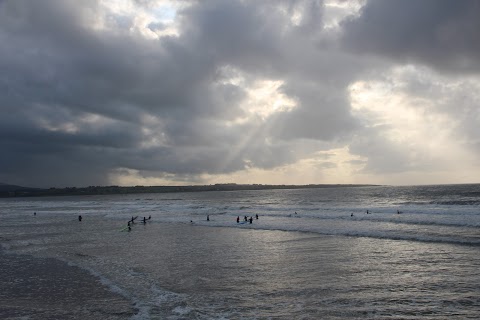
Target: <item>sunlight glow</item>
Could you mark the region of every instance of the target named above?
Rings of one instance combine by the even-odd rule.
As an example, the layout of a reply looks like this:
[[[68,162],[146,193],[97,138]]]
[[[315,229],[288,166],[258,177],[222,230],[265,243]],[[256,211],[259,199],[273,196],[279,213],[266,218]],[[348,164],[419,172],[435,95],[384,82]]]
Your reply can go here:
[[[178,29],[176,25],[176,13],[178,9],[185,6],[185,3],[172,0],[165,0],[151,1],[142,5],[133,0],[100,0],[100,7],[102,10],[94,13],[94,17],[91,23],[90,27],[96,30],[108,30],[112,32],[125,32],[140,35],[148,39],[157,39],[166,36],[179,36]]]
[[[407,181],[414,182],[414,171],[422,172],[422,176],[429,175],[428,171],[440,173],[445,181],[466,181],[461,177],[469,174],[466,172],[478,172],[478,167],[474,154],[462,140],[462,136],[458,121],[452,117],[452,107],[458,107],[455,95],[460,84],[446,80],[423,69],[419,70],[412,66],[395,67],[385,77],[386,81],[359,81],[351,85],[349,89],[351,105],[354,114],[369,126],[381,130],[385,139],[393,146],[398,146],[404,155],[408,155],[411,166],[411,172],[402,172],[403,177],[394,178],[390,176],[388,181]],[[452,176],[447,179],[446,174]],[[459,112],[465,107],[462,105]]]
[[[252,85],[252,86],[246,89],[249,96],[243,107],[246,111],[252,114],[257,115],[264,119],[277,112],[285,112],[289,111],[297,106],[297,104],[295,100],[289,97],[280,91],[281,86],[283,85],[283,81],[267,80],[257,80]]]
[[[282,92],[283,80],[273,79],[258,79],[242,71],[231,66],[224,66],[218,70],[218,84],[226,85],[226,84],[241,88],[247,94],[247,98],[243,101],[240,106],[246,113],[249,118],[254,118],[259,117],[264,120],[277,112],[288,112],[297,106],[297,101],[293,98],[288,96]],[[248,121],[250,119],[237,119],[237,123]]]
[[[206,174],[202,175],[202,180],[209,184],[235,182],[241,184],[252,184],[256,183],[263,184],[315,184],[324,183],[328,184],[345,183],[361,183],[362,181],[355,180],[355,173],[363,167],[363,162],[360,157],[351,155],[346,147],[338,149],[333,149],[326,151],[319,151],[312,157],[300,160],[294,163],[270,169],[263,169],[252,167],[247,167],[243,170],[229,174],[210,175]]]

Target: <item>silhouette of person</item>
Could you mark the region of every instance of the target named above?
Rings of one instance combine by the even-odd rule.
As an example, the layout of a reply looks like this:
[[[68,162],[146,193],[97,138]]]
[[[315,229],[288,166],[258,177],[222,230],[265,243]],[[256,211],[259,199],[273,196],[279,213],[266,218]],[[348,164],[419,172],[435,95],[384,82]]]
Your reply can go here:
[[[80,214],[78,217],[79,222],[80,221],[82,221],[82,216]]]

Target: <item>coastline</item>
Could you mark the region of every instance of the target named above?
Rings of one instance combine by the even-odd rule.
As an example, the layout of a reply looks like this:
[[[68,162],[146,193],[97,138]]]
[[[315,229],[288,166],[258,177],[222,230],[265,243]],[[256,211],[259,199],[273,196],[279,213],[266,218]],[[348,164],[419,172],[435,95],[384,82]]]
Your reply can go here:
[[[0,281],[3,287],[0,291],[0,319],[7,319],[100,319],[130,319],[136,312],[131,303],[127,298],[113,292],[102,283],[100,279],[86,270],[54,258],[41,258],[10,252],[0,248]]]
[[[191,192],[231,191],[262,190],[300,189],[325,188],[347,188],[370,187],[374,187],[379,185],[363,184],[320,184],[298,185],[274,185],[252,184],[240,184],[233,183],[229,184],[199,185],[171,186],[100,186],[78,187],[54,188],[43,189],[41,188],[30,188],[15,186],[11,186],[8,188],[0,188],[0,198],[28,197],[51,196],[98,195],[129,194],[164,193]]]

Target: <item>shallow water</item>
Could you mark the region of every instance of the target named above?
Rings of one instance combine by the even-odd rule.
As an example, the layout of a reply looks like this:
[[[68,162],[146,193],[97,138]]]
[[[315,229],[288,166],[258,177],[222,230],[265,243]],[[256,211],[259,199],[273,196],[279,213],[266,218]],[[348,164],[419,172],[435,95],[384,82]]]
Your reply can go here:
[[[56,258],[87,271],[101,281],[97,288],[107,287],[120,301],[129,301],[117,308],[124,316],[130,306],[134,308],[132,319],[466,319],[476,319],[480,313],[480,225],[478,185],[471,186],[392,187],[222,192],[16,199],[1,199],[2,209],[1,244],[10,252],[22,253],[37,259]],[[130,232],[120,232],[131,215],[152,216],[152,220],[146,224],[136,223]],[[79,283],[75,271],[65,277],[71,280],[71,286],[85,293],[92,289]],[[251,224],[236,224],[236,217],[256,214],[260,217]],[[0,301],[0,314],[10,306],[11,301],[4,297]],[[103,319],[97,314],[91,313],[89,319]],[[52,306],[47,304],[44,311],[47,315]],[[78,213],[85,218],[78,223]]]

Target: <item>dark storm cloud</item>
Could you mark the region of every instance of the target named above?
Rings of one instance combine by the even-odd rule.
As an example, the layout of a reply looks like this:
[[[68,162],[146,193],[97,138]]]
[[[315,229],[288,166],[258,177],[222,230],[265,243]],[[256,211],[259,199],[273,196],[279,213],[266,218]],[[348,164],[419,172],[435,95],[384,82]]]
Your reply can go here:
[[[193,176],[202,173],[228,173],[243,169],[247,166],[270,168],[295,161],[305,154],[286,141],[298,139],[328,141],[351,132],[357,125],[348,110],[348,102],[342,89],[365,65],[331,49],[331,35],[322,34],[323,1],[210,1],[196,3],[179,12],[180,36],[151,40],[130,32],[133,22],[129,17],[110,15],[107,29],[94,29],[90,27],[103,9],[96,1],[19,1],[0,1],[0,87],[4,93],[0,97],[0,107],[2,111],[0,147],[2,151],[1,181],[31,185],[107,184],[108,173],[121,168],[133,169],[157,175]],[[249,78],[284,80],[283,92],[294,97],[299,103],[296,109],[260,122],[245,123],[240,125],[224,125],[224,121],[241,117],[245,112],[239,107],[246,97],[244,87],[219,81],[219,71],[225,66],[245,73]],[[295,23],[290,19],[295,11],[304,17]],[[160,136],[162,142],[149,146],[144,144]],[[153,29],[164,28],[161,22],[148,26]],[[146,8],[153,4],[148,1],[139,1]],[[337,93],[326,93],[338,84]],[[319,150],[312,147],[305,147],[310,153]]]
[[[417,62],[450,72],[477,73],[480,69],[480,39],[477,34],[480,29],[480,1],[434,0],[411,1],[397,0],[386,1],[378,0],[369,0],[356,18],[351,19],[343,24],[345,34],[343,40],[345,47],[356,52],[388,57],[401,62]]]
[[[47,1],[43,2],[9,1],[2,4],[0,24],[0,35],[2,39],[0,64],[3,71],[0,77],[0,85],[7,94],[0,96],[2,112],[2,144],[4,168],[1,178],[12,182],[25,172],[23,159],[30,158],[30,179],[39,183],[52,183],[69,181],[61,176],[84,175],[89,172],[102,172],[106,169],[129,164],[126,149],[134,153],[142,141],[140,117],[146,112],[188,126],[191,118],[223,113],[222,107],[211,102],[208,95],[208,79],[214,71],[210,62],[198,60],[196,55],[172,41],[166,40],[161,46],[143,39],[130,36],[126,33],[96,32],[84,27],[78,12],[87,9],[83,6],[94,2],[82,3],[82,7],[74,7],[79,2]],[[93,114],[110,119],[97,125],[83,123],[81,119]],[[50,128],[70,122],[76,127],[76,132],[65,132]],[[91,181],[106,183],[106,172]],[[169,171],[174,171],[175,162],[171,161]],[[55,174],[48,175],[50,165]],[[101,153],[104,157],[97,157],[94,153]]]
[[[292,163],[334,146],[345,146],[352,136],[356,136],[349,151],[367,158],[365,171],[380,173],[420,170],[428,155],[415,156],[408,145],[396,144],[382,137],[387,131],[379,127],[362,128],[362,124],[351,114],[347,86],[367,75],[373,78],[396,63],[420,63],[449,74],[479,71],[479,1],[369,1],[357,16],[342,24],[343,33],[340,39],[336,29],[323,29],[325,9],[322,1],[198,1],[177,12],[180,36],[165,36],[157,40],[148,39],[130,31],[135,23],[131,16],[108,13],[107,29],[91,28],[104,8],[95,1],[0,1],[0,108],[1,158],[0,181],[38,185],[106,184],[110,173],[132,168],[146,176],[179,177],[196,182],[199,174],[225,174],[252,167],[267,169]],[[262,119],[250,118],[248,122],[235,122],[249,114],[241,108],[248,98],[247,86],[264,79],[283,81],[278,91],[296,101],[297,107]],[[457,115],[473,145],[478,134],[475,130],[478,108],[474,99],[461,107],[461,116]],[[430,89],[431,84],[410,80],[406,93],[419,95]],[[166,26],[162,21],[143,26],[154,31],[165,30]],[[246,79],[242,84],[227,81],[236,72]],[[155,8],[154,1],[139,0],[135,2],[145,8]],[[451,115],[451,110],[459,98],[444,105],[445,113]]]

